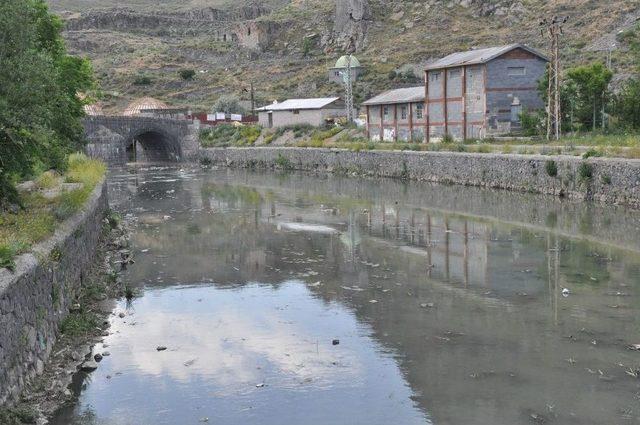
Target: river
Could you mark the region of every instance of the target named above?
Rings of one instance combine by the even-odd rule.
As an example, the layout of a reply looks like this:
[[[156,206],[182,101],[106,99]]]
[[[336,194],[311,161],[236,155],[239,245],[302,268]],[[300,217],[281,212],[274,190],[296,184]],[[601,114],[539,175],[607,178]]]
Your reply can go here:
[[[122,276],[141,296],[118,302],[112,315],[110,333],[93,351],[110,353],[93,374],[77,373],[73,386],[79,401],[59,410],[51,424],[144,425],[148,424],[339,425],[434,424],[442,425],[589,424],[639,423],[640,419],[640,352],[628,348],[640,342],[640,220],[637,212],[528,194],[413,182],[306,174],[220,169],[151,167],[113,170],[108,180],[112,206],[135,224],[131,240],[135,261]]]

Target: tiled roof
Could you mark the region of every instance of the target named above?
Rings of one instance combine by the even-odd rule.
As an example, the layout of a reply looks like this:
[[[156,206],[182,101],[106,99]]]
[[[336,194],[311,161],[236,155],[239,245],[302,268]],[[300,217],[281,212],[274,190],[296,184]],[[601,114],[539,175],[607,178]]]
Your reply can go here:
[[[401,103],[420,102],[425,100],[425,86],[420,86],[418,87],[412,87],[389,90],[382,93],[364,102],[363,105],[371,105],[388,104]]]
[[[513,44],[509,45],[473,50],[462,52],[453,53],[430,64],[426,68],[426,70],[440,69],[465,65],[481,64],[489,61],[517,48],[521,48],[545,60],[547,60],[546,56],[536,50],[522,44]]]
[[[257,109],[259,111],[274,111],[287,110],[320,109],[340,99],[339,97],[332,97],[330,98],[321,98],[299,99],[289,99],[279,103],[270,104]]]

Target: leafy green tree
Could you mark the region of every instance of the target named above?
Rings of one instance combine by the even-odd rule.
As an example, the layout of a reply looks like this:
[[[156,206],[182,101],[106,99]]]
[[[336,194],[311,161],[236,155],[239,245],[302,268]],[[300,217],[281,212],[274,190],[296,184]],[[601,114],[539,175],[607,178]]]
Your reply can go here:
[[[220,96],[213,106],[212,112],[223,112],[229,114],[243,114],[247,111],[240,105],[240,99],[234,95],[230,94]]]
[[[8,203],[19,202],[14,186],[18,179],[31,175],[34,171],[52,168],[62,169],[65,165],[64,157],[70,152],[80,147],[83,133],[80,119],[83,115],[83,102],[77,94],[91,90],[95,87],[90,64],[85,59],[70,57],[66,53],[60,33],[63,26],[58,18],[50,14],[44,0],[13,0],[0,2],[0,208]]]
[[[579,121],[586,125],[591,124],[592,129],[595,130],[598,122],[598,117],[602,118],[599,113],[603,104],[607,103],[608,87],[614,74],[604,64],[597,62],[589,65],[580,66],[567,70],[566,75],[570,83],[572,83],[575,89],[575,110]]]
[[[619,93],[615,96],[614,107],[614,113],[619,122],[619,126],[635,129],[640,129],[640,79],[636,77],[625,82]]]

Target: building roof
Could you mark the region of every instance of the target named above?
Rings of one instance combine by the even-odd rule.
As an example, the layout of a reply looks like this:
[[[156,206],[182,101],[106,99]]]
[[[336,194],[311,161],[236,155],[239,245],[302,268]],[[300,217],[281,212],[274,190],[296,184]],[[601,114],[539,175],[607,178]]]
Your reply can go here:
[[[103,115],[103,110],[101,105],[97,103],[93,103],[95,104],[91,104],[85,105],[83,107],[84,111],[87,116],[96,116]]]
[[[340,99],[339,97],[333,97],[329,98],[321,98],[299,99],[289,99],[279,103],[274,102],[273,104],[267,105],[257,109],[259,111],[277,111],[288,110],[317,109],[321,109]]]
[[[401,103],[420,102],[425,100],[425,86],[420,86],[418,87],[412,87],[395,89],[386,91],[364,102],[363,105],[370,105],[390,104]]]
[[[425,69],[429,70],[447,68],[465,65],[484,64],[510,51],[520,48],[525,50],[545,60],[547,60],[546,56],[536,50],[522,44],[516,43],[518,44],[513,44],[482,49],[473,50],[462,52],[453,53],[430,64]]]
[[[340,68],[342,69],[347,68],[348,55],[344,55],[338,59],[335,64],[333,68]],[[352,68],[361,67],[361,65],[359,61],[355,56],[351,55],[351,66]]]
[[[144,110],[153,110],[168,109],[168,106],[163,102],[153,98],[147,97],[135,100],[129,104],[122,114],[125,116],[131,116],[140,114]]]

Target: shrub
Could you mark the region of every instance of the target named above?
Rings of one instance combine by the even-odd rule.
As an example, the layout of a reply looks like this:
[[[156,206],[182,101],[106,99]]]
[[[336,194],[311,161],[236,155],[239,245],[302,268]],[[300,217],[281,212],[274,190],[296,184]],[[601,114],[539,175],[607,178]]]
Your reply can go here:
[[[455,143],[455,141],[454,137],[450,134],[445,134],[442,138],[441,143],[444,144],[451,144]]]
[[[552,160],[546,161],[545,168],[545,169],[548,176],[552,177],[556,177],[558,174],[558,170],[556,162]]]
[[[191,69],[183,69],[178,72],[180,76],[183,80],[190,80],[194,78],[196,74],[195,70]]]
[[[85,311],[69,314],[60,324],[60,332],[66,335],[73,337],[85,335],[92,331],[98,324],[97,317],[93,313]]]
[[[587,159],[591,157],[599,157],[603,156],[603,153],[594,149],[590,149],[584,153],[582,157],[584,158],[582,159]]]
[[[139,75],[137,76],[136,76],[133,82],[134,85],[142,86],[146,86],[151,84],[152,82],[151,78],[149,76],[143,75]]]
[[[520,114],[520,117],[522,129],[525,136],[534,136],[539,134],[542,127],[540,115],[532,114],[525,111]]]
[[[593,168],[591,164],[584,162],[583,161],[578,168],[578,175],[581,181],[588,181],[592,179],[593,175]]]
[[[290,160],[282,155],[280,152],[275,162],[277,167],[285,170],[289,170],[293,168],[293,166]]]
[[[43,173],[36,179],[36,185],[41,189],[51,189],[58,186],[60,183],[60,179],[58,175],[55,171],[51,170]]]
[[[311,50],[313,46],[313,41],[310,37],[305,37],[303,40],[302,47],[303,57],[307,57],[311,51]]]

